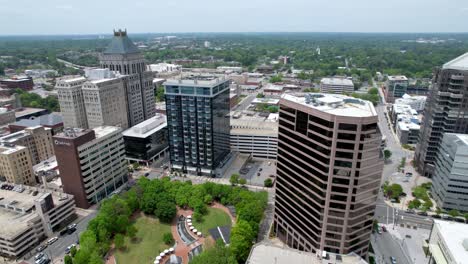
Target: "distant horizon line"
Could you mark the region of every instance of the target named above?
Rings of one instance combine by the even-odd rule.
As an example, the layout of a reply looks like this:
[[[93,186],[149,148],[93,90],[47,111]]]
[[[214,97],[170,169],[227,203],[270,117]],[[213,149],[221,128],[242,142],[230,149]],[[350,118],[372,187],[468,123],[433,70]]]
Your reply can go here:
[[[468,32],[413,32],[397,32],[399,31],[391,32],[382,32],[374,31],[370,32],[348,31],[228,31],[224,32],[220,31],[216,31],[210,32],[211,31],[185,32],[132,32],[127,29],[127,33],[130,35],[151,34],[305,34],[303,33],[310,34],[442,34],[440,35],[449,34],[468,34]],[[49,34],[51,33],[39,34],[22,33],[16,34],[0,34],[0,37],[28,37],[41,36],[39,37],[48,36],[87,36],[94,35],[98,36],[103,35],[113,35],[113,31],[110,31],[106,33],[69,33]],[[117,28],[112,30],[118,30]]]

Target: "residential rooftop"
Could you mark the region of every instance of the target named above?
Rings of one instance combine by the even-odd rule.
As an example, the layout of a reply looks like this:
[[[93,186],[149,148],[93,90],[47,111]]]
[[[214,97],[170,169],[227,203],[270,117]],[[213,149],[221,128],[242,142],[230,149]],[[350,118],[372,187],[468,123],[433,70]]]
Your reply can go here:
[[[167,123],[166,116],[162,114],[157,113],[156,116],[155,116],[136,125],[128,129],[123,132],[123,136],[141,138],[146,138],[150,136],[160,130],[166,127],[167,127]]]
[[[336,78],[322,78],[321,80],[321,84],[329,85],[344,86],[352,86],[354,87],[352,80],[350,80],[346,78],[338,78],[334,77]]]
[[[463,70],[463,71],[468,70],[468,52],[448,62],[443,65],[442,69],[446,69]]]
[[[117,131],[121,130],[121,128],[120,127],[110,126],[100,126],[93,129],[95,133],[96,138],[98,138],[106,136]]]
[[[278,91],[282,91],[283,90],[283,86],[282,85],[268,84],[264,87],[264,90]]]
[[[307,93],[304,97],[300,97],[288,94],[281,95],[282,100],[287,100],[299,104],[327,113],[334,115],[340,116],[351,117],[369,117],[376,116],[377,114],[376,110],[371,102],[343,95],[334,94],[316,93]]]
[[[0,148],[0,154],[7,155],[26,149],[28,149],[27,148],[23,146],[13,145],[1,145]]]

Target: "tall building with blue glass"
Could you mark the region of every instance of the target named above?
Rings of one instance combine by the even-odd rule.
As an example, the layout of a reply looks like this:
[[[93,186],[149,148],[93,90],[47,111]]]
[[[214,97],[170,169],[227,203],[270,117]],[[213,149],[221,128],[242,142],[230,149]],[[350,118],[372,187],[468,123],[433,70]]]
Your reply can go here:
[[[196,175],[216,176],[216,168],[222,165],[230,153],[230,149],[229,86],[229,80],[222,78],[213,78],[209,79],[192,79],[170,80],[164,83],[165,89],[165,94],[167,118],[167,125],[169,140],[170,157],[172,169]]]

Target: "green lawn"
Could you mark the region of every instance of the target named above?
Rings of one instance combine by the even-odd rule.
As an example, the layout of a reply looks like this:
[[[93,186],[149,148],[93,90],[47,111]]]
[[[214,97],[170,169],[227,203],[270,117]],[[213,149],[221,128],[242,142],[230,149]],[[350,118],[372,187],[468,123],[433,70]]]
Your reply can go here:
[[[201,223],[197,222],[194,222],[194,224],[195,228],[201,232],[206,236],[208,236],[209,235],[208,230],[216,227],[219,226],[231,225],[231,220],[228,214],[226,213],[222,210],[217,208],[213,208],[209,207],[208,210],[208,214],[204,215]]]
[[[117,263],[152,263],[157,255],[163,250],[169,248],[164,243],[162,238],[164,233],[172,231],[169,224],[160,223],[158,219],[151,217],[142,215],[134,223],[137,229],[137,237],[136,242],[132,242],[127,236],[125,239],[126,250],[122,251],[118,250],[116,252]]]

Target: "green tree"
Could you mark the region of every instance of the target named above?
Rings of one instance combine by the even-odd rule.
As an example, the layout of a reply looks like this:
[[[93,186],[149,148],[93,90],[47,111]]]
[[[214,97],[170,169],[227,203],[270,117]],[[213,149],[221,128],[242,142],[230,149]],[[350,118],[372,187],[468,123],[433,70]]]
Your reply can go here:
[[[176,214],[177,210],[175,203],[170,201],[164,200],[158,203],[155,211],[155,215],[163,222],[170,223],[172,220]]]
[[[71,256],[69,255],[65,255],[64,260],[64,264],[73,264],[73,261]]]
[[[230,181],[231,185],[233,185],[233,186],[239,183],[239,174],[235,173],[233,174],[232,174],[229,181]]]
[[[378,89],[379,88],[371,88],[368,90],[368,94],[374,95],[378,95],[379,94]]]
[[[135,240],[137,233],[138,230],[137,229],[134,225],[130,225],[127,227],[126,234],[130,239]]]
[[[392,154],[392,152],[390,150],[386,149],[384,151],[384,158],[385,160],[389,160],[391,158]]]
[[[193,258],[190,262],[192,264],[236,264],[238,263],[232,253],[229,247],[224,246],[223,240],[218,240],[215,247],[208,248],[204,250],[201,254]]]
[[[270,83],[275,83],[282,82],[283,78],[282,80],[283,77],[282,74],[277,74],[279,75],[272,76],[270,79]]]
[[[264,180],[264,186],[267,187],[273,187],[273,183],[272,179],[268,178]]]
[[[439,215],[443,213],[443,210],[441,208],[437,207],[435,212],[437,216],[438,215]]]
[[[248,181],[244,178],[240,178],[238,182],[239,182],[240,185],[244,186],[247,182]]]
[[[163,86],[160,86],[156,88],[156,93],[155,98],[156,96],[156,102],[163,102],[165,99],[164,95],[165,91]]]
[[[172,245],[174,243],[174,239],[173,238],[172,233],[168,232],[169,233],[164,233],[163,236],[163,242],[167,245]]]
[[[459,216],[460,214],[458,210],[454,209],[450,210],[448,213],[451,217],[455,217],[454,218]]]
[[[137,162],[136,162],[132,164],[132,168],[135,170],[139,170],[140,168],[140,164]]]
[[[462,216],[465,218],[465,222],[468,222],[468,213],[466,213]]]
[[[417,199],[415,199],[411,201],[408,204],[408,208],[411,209],[417,209],[421,206],[421,202]]]
[[[97,252],[94,252],[90,255],[89,262],[87,263],[92,264],[101,264],[103,263],[103,259],[101,258]]]
[[[231,242],[230,247],[232,251],[238,262],[243,263],[245,262],[248,256],[255,237],[255,234],[252,229],[249,223],[243,220],[239,220],[236,224],[232,229],[231,236]]]
[[[256,98],[263,98],[266,96],[262,93],[258,93],[256,96]]]
[[[400,197],[403,192],[403,189],[401,185],[399,184],[391,184],[393,185],[389,185],[386,189],[386,195],[391,198],[396,199]],[[384,190],[385,192],[385,188],[384,186]]]
[[[77,251],[77,250],[76,246],[75,246],[71,248],[70,251],[70,256],[73,257],[76,255]]]
[[[121,250],[125,247],[125,243],[124,236],[121,234],[116,234],[114,238],[114,243],[116,248]]]
[[[277,113],[279,111],[279,107],[278,106],[270,105],[272,106],[268,106],[267,109],[270,113]]]

